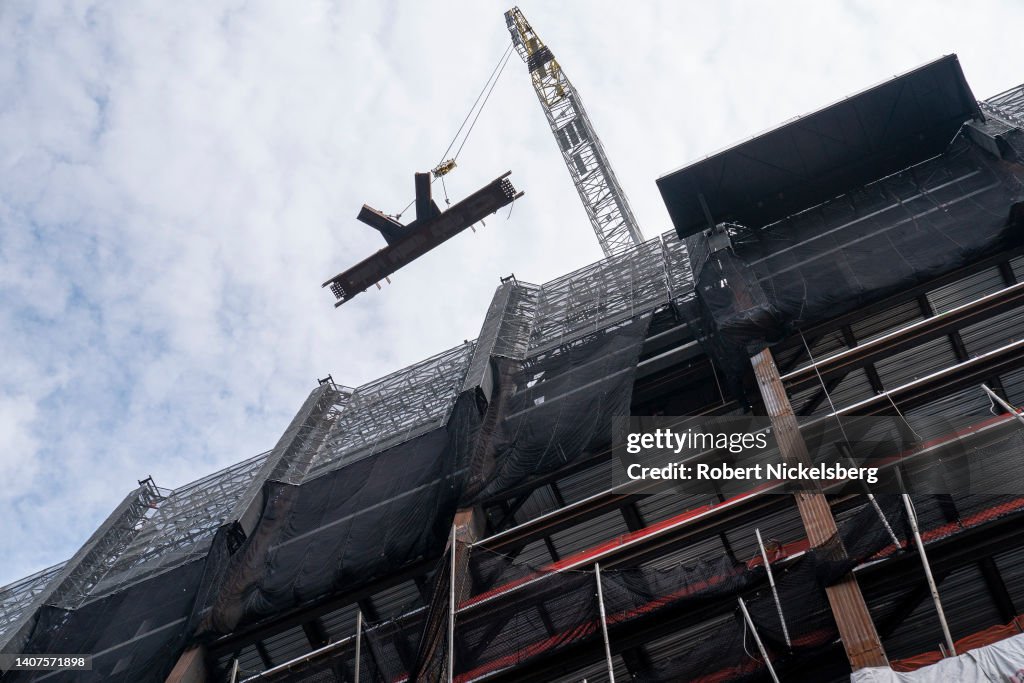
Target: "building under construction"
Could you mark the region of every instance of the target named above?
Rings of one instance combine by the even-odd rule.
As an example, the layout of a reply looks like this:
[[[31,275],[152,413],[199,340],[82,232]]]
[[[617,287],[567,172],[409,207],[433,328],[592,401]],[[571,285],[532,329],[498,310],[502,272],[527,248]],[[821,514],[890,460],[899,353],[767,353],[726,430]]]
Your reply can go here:
[[[8,671],[3,681],[754,681],[842,681],[866,666],[911,671],[1021,633],[1024,604],[1024,423],[1013,406],[1024,405],[1024,87],[978,102],[954,57],[949,55],[664,176],[657,181],[675,228],[542,285],[505,277],[483,316],[479,336],[355,389],[326,380],[314,389],[274,448],[173,491],[141,483],[70,560],[0,589],[0,652],[92,654],[92,671]],[[765,417],[778,430],[783,457],[799,459],[802,425],[838,417],[895,415],[915,432],[912,449],[899,442],[884,477],[899,475],[910,496],[845,487],[794,493],[768,487],[700,493],[613,487],[612,423],[616,416],[686,416],[690,422],[745,413]],[[593,143],[574,128],[562,151]],[[942,603],[933,600],[927,569]]]

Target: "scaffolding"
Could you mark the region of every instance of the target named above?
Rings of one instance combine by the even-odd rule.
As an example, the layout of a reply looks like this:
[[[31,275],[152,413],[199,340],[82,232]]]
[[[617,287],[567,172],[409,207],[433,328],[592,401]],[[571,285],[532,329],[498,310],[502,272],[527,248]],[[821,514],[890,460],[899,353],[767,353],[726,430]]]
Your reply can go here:
[[[152,502],[144,520],[140,522],[133,537],[88,595],[90,599],[101,597],[146,577],[175,568],[187,562],[204,556],[217,529],[226,521],[246,488],[266,461],[268,453],[263,453],[171,491],[164,491],[160,498]]]
[[[496,355],[517,359],[523,359],[615,325],[670,303],[688,300],[693,297],[693,282],[685,246],[671,231],[541,285],[516,281],[503,317],[494,351]]]
[[[66,562],[62,562],[51,567],[41,570],[0,589],[0,637],[17,621],[26,608],[30,606],[36,598],[64,568]]]
[[[475,347],[475,342],[466,342],[451,349],[356,388],[347,399],[345,406],[339,411],[322,448],[317,452],[310,469],[309,476],[319,475],[412,439],[446,423],[463,382]]]
[[[1024,83],[1017,86],[985,100],[979,103],[983,111],[1002,119],[1006,122],[1024,130]]]

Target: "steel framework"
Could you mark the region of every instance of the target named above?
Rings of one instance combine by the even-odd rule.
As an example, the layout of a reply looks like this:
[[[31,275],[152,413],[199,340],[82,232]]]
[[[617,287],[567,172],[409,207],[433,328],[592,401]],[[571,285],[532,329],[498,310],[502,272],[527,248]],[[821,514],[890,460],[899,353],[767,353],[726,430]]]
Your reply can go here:
[[[982,109],[986,112],[994,115],[1020,128],[1024,128],[1024,83],[1004,92],[989,98],[979,103]]]
[[[24,611],[61,571],[67,562],[63,562],[39,571],[0,589],[0,637],[17,621]]]
[[[689,299],[693,294],[693,283],[685,246],[671,231],[607,258],[541,285],[516,281],[505,311],[494,351],[497,355],[521,359],[632,318],[671,301]]]
[[[604,254],[610,256],[641,242],[644,238],[618,181],[576,91],[547,46],[542,42],[517,6],[505,13],[506,23],[516,50],[527,66],[535,90],[574,184],[580,196]]]
[[[127,583],[176,567],[191,560],[204,556],[215,532],[228,518],[243,492],[259,471],[266,460],[268,453],[263,453],[172,491],[168,491],[158,500],[154,501],[133,537],[89,595],[91,600],[119,589]]]
[[[356,388],[338,413],[323,446],[314,457],[308,476],[315,476],[411,439],[446,423],[469,366],[476,342],[467,342],[418,363]]]
[[[70,610],[116,591],[135,581],[176,567],[190,560],[203,557],[216,530],[227,518],[243,493],[265,462],[267,454],[261,454],[174,490],[159,489],[149,480],[142,482],[138,489],[130,493],[71,560],[38,573],[0,590],[0,648],[21,638],[37,610],[45,604]]]

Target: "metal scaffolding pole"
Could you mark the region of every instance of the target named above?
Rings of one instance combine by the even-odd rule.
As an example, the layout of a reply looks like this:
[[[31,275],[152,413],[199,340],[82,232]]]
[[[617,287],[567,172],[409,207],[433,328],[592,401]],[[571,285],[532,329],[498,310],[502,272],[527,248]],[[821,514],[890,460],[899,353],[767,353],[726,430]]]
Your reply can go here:
[[[449,614],[448,637],[448,682],[452,683],[454,672],[454,640],[456,607],[455,602],[455,584],[456,562],[456,525],[453,524],[451,535],[451,555],[450,578]]]
[[[933,577],[919,530],[916,512],[908,494],[902,494],[918,553],[922,563],[926,579],[943,632],[945,640],[951,656],[956,656],[956,650],[943,609],[937,587]]]
[[[355,671],[354,676],[354,683],[360,683],[361,658],[361,636],[363,628],[363,619],[361,610],[357,610],[356,638],[354,667]]]
[[[757,540],[764,563],[777,610],[778,615],[787,647],[792,650],[791,640],[788,631],[776,585],[774,581],[771,565],[760,533],[759,528],[755,528],[755,532]]]
[[[597,586],[597,592],[599,603],[599,611],[604,642],[606,661],[610,683],[615,683],[615,678],[606,618],[601,581],[600,567],[599,563],[595,563],[595,574]]]
[[[780,683],[776,673],[767,654],[767,652],[754,625],[746,607],[744,600],[739,596],[738,602],[745,620],[746,626],[750,629],[770,675],[774,683]]]

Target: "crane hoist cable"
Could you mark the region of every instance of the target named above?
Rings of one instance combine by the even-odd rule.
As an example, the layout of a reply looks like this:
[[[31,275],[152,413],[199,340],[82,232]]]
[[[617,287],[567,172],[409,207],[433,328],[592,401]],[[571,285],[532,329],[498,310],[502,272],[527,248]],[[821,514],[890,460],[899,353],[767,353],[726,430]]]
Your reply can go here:
[[[457,166],[456,162],[504,70],[512,54],[514,45],[510,41],[495,66],[448,146],[440,158],[441,160],[431,171],[433,183],[441,178],[446,204],[451,205],[443,178]],[[415,198],[393,217],[399,219],[415,203]],[[451,158],[447,157],[465,128],[465,133],[455,153]],[[468,130],[465,126],[469,122]]]
[[[513,51],[513,45],[510,41],[484,87],[481,91],[456,134],[446,150],[441,156],[442,161],[438,163],[438,168],[447,163],[444,159],[454,144],[469,118],[475,108],[476,114],[454,156],[451,161],[455,161],[461,152],[470,134],[493,91]],[[477,109],[477,104],[483,96],[483,101]],[[443,175],[448,171],[444,171],[439,174]]]

